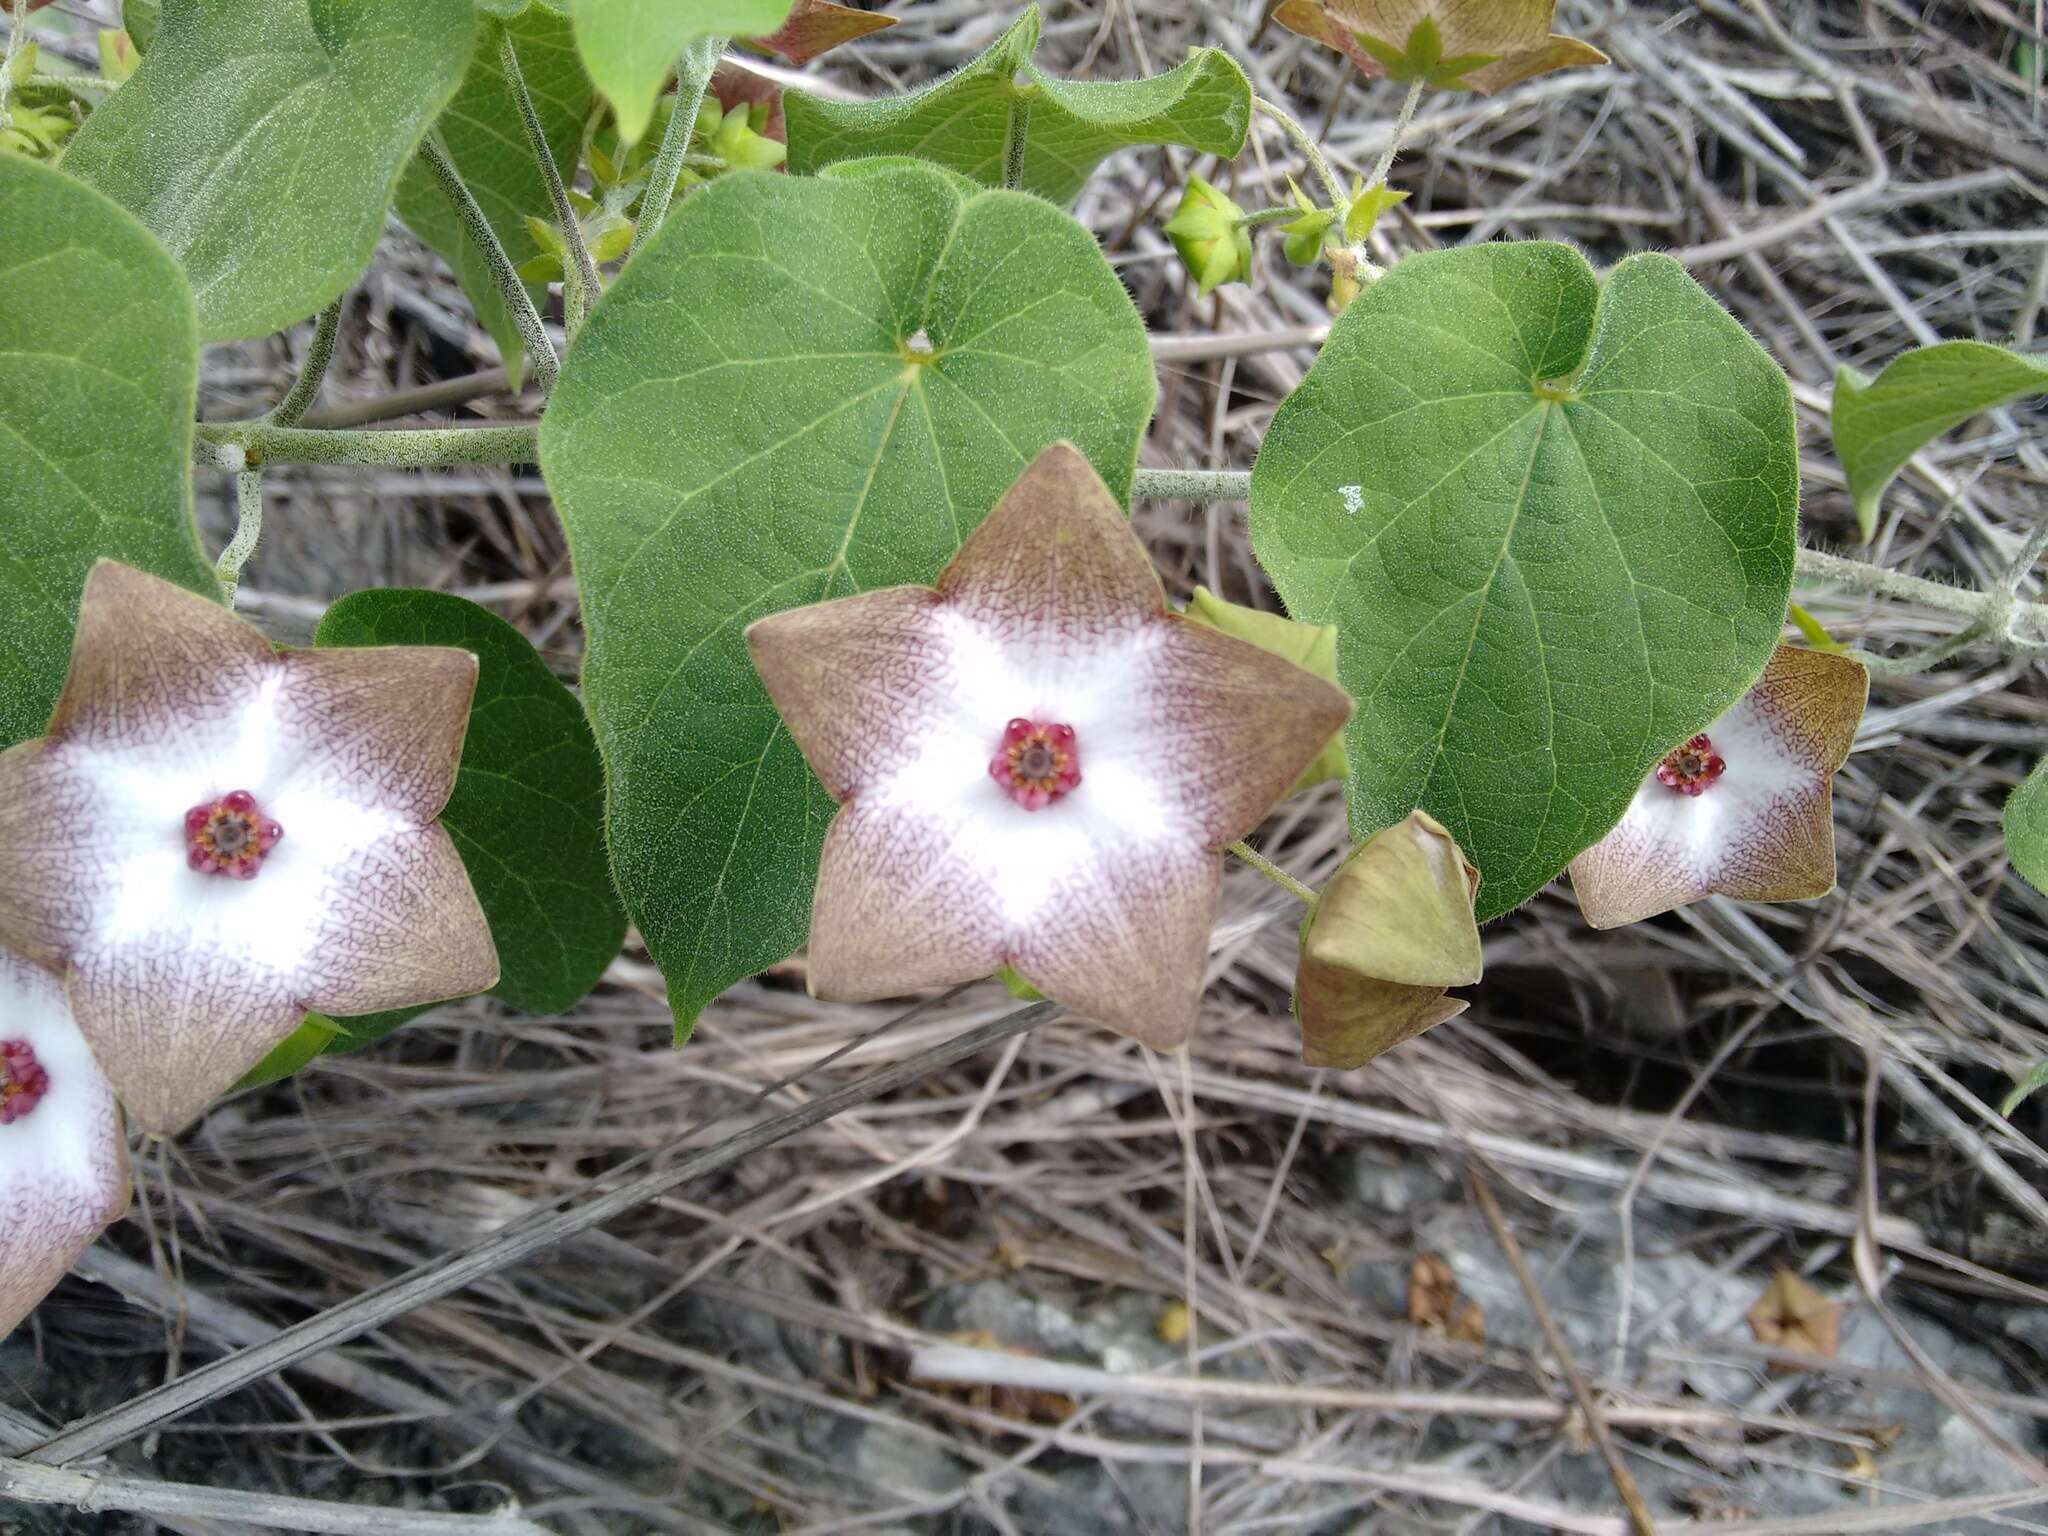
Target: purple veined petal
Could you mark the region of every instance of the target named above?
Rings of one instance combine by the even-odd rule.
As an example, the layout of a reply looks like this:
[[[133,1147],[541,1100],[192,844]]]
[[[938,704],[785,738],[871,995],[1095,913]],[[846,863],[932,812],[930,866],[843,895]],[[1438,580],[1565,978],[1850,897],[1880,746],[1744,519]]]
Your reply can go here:
[[[0,1338],[8,1334],[62,1276],[101,1231],[126,1210],[130,1196],[128,1160],[116,1103],[71,1015],[60,981],[19,957],[0,951],[0,1234]]]

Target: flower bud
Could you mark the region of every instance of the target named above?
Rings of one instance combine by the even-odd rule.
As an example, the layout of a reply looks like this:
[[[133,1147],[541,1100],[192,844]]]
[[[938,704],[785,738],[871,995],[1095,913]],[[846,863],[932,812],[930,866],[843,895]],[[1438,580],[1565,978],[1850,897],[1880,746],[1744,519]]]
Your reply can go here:
[[[1188,621],[1247,642],[1296,665],[1327,682],[1339,686],[1336,671],[1336,626],[1306,624],[1281,615],[1224,600],[1197,586],[1183,615]],[[1346,779],[1350,770],[1342,730],[1333,735],[1288,791],[1289,796],[1322,782]]]
[[[1477,983],[1482,972],[1481,949],[1473,907],[1479,877],[1444,826],[1418,810],[1365,841],[1347,857],[1320,896],[1303,928],[1295,1007],[1303,1033],[1303,1062],[1317,1067],[1353,1068],[1466,1009],[1465,1001],[1445,997],[1447,987]]]
[[[1248,281],[1252,265],[1252,245],[1241,208],[1212,185],[1192,175],[1172,221],[1164,229],[1202,295],[1225,282]]]

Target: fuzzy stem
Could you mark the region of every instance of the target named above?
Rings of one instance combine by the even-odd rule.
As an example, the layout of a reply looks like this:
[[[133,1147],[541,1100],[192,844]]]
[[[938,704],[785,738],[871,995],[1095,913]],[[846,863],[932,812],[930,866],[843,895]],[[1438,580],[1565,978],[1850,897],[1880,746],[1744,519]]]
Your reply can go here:
[[[215,569],[227,606],[232,609],[242,569],[253,553],[261,534],[263,515],[262,472],[258,469],[245,469],[236,474],[238,522],[234,535],[217,560]]]
[[[1303,155],[1307,163],[1323,186],[1334,208],[1343,209],[1348,203],[1349,199],[1321,149],[1298,121],[1273,102],[1254,96],[1253,109],[1279,124]]]
[[[249,465],[293,463],[423,469],[461,464],[537,463],[537,426],[364,430],[326,430],[276,426],[261,421],[237,423],[201,423],[197,429],[202,447],[213,449],[208,462],[221,463],[220,448],[240,449]]]
[[[1133,498],[1178,499],[1200,502],[1238,501],[1247,499],[1250,476],[1249,471],[1151,468],[1141,466],[1136,470],[1132,488]]]
[[[510,29],[498,22],[500,66],[519,110],[531,149],[546,185],[567,256],[565,268],[572,266],[578,282],[565,285],[567,329],[572,340],[600,290],[595,263],[590,255],[580,223],[546,137],[545,130],[526,85]]]
[[[628,262],[665,221],[708,84],[723,51],[725,39],[709,35],[684,48],[676,61],[677,91],[674,106],[652,166],[628,255]]]
[[[311,405],[321,386],[335,347],[344,298],[338,298],[319,314],[299,372],[286,396],[261,419],[270,424],[289,427],[297,423]]]
[[[7,14],[10,25],[4,56],[0,56],[0,129],[8,124],[7,106],[13,83],[13,68],[22,41],[27,31],[26,0],[0,0],[0,10]]]
[[[1426,84],[1419,79],[1411,83],[1396,121],[1392,135],[1367,184],[1368,189],[1384,184],[1412,121]]]
[[[1315,891],[1290,875],[1250,847],[1246,842],[1240,840],[1226,845],[1226,850],[1273,883],[1286,890],[1306,905],[1313,906],[1318,898]]]
[[[1030,120],[1033,103],[1031,94],[1015,95],[1010,104],[1006,124],[1003,160],[1003,187],[1012,190],[1022,190]]]
[[[419,155],[457,213],[466,230],[484,258],[494,283],[520,334],[538,384],[544,394],[551,392],[561,366],[529,293],[483,211],[469,191],[436,132],[431,130],[420,145]]]

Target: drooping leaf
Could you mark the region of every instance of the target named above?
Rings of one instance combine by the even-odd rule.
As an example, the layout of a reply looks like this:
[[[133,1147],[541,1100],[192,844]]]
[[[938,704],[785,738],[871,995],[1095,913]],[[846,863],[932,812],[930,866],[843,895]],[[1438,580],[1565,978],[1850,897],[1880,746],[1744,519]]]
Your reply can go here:
[[[788,17],[794,0],[577,0],[573,8],[576,41],[589,75],[611,103],[620,133],[629,144],[647,132],[656,102],[683,46],[704,35],[758,37],[774,33]]]
[[[538,1013],[560,1012],[585,996],[617,953],[626,928],[604,849],[602,769],[588,723],[577,701],[518,630],[472,602],[441,592],[384,588],[355,593],[331,605],[315,633],[320,646],[453,645],[476,654],[480,669],[456,784],[441,817],[463,859],[486,916],[500,957],[500,981],[490,992],[515,1008]],[[423,1009],[334,1020],[340,1049],[377,1037]]]
[[[1490,245],[1409,257],[1350,305],[1302,385],[1279,410],[1254,466],[1250,491],[1253,547],[1294,617],[1339,626],[1338,676],[1359,706],[1350,728],[1350,811],[1360,838],[1420,807],[1446,825],[1483,874],[1477,904],[1482,920],[1517,907],[1616,822],[1657,758],[1730,706],[1763,671],[1784,620],[1793,562],[1798,480],[1791,398],[1785,377],[1742,328],[1667,257],[1626,259],[1601,286],[1581,255],[1559,244]]]
[[[786,19],[774,33],[745,41],[763,51],[780,56],[799,68],[834,48],[897,24],[897,17],[837,4],[830,0],[796,0]]]
[[[1241,151],[1251,118],[1251,88],[1238,64],[1215,48],[1195,48],[1183,63],[1164,74],[1136,81],[1066,81],[1048,76],[1031,61],[1041,28],[1035,4],[984,53],[945,79],[910,93],[859,103],[834,102],[793,89],[784,93],[792,174],[808,174],[834,162],[857,157],[904,154],[935,161],[986,185],[1001,185],[1014,122],[1023,134],[1022,188],[1061,203],[1071,202],[1101,159],[1127,146],[1172,143],[1229,158]]]
[[[0,522],[0,747],[42,733],[65,676],[81,590],[94,560],[109,556],[217,598],[219,589],[200,547],[191,504],[190,459],[197,384],[198,344],[191,300],[181,273],[142,226],[108,199],[57,171],[15,156],[0,156]]]
[[[541,461],[569,534],[589,641],[585,694],[606,758],[610,844],[628,909],[666,975],[680,1031],[728,984],[783,957],[804,938],[821,839],[835,806],[806,768],[749,663],[741,634],[750,621],[772,611],[877,587],[930,581],[1035,453],[1061,437],[1075,441],[1119,497],[1126,496],[1156,388],[1142,324],[1090,234],[1041,199],[974,188],[930,166],[898,165],[814,180],[750,172],[725,176],[694,195],[626,269],[582,330],[541,427]]]
[[[2007,800],[2003,821],[2009,860],[2017,872],[2037,890],[2048,892],[2048,759],[2037,765]]]
[[[265,335],[305,318],[336,297],[364,269],[378,239],[399,175],[431,123],[454,93],[470,60],[475,23],[469,0],[168,0],[138,72],[94,112],[67,152],[64,167],[139,216],[186,271],[196,301],[202,339],[232,339]]]
[[[2048,392],[2048,360],[1977,341],[1952,341],[1912,350],[1893,360],[1874,379],[1846,366],[1838,371],[1831,412],[1833,437],[1855,505],[1861,534],[1867,540],[1876,534],[1880,498],[1911,456],[1930,441],[1975,414],[2028,395]]]
[[[541,254],[525,220],[550,211],[549,195],[501,67],[496,26],[483,27],[462,86],[437,123],[448,152],[516,267]],[[572,171],[594,96],[576,53],[568,20],[542,5],[530,5],[507,23],[526,86],[559,169],[567,177]],[[414,160],[405,169],[396,196],[396,209],[409,228],[448,263],[516,382],[526,359],[518,330],[497,290],[481,254],[433,177]],[[545,298],[543,284],[530,287],[537,305]]]

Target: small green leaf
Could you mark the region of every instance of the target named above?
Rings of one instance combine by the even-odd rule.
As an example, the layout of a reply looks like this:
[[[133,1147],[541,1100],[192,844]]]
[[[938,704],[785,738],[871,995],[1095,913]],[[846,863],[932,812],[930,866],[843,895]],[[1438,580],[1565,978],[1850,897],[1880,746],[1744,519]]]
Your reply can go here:
[[[759,37],[774,33],[787,18],[794,0],[576,0],[573,10],[576,41],[589,75],[611,103],[621,136],[629,143],[639,140],[652,122],[655,104],[683,46],[702,36]]]
[[[769,612],[882,586],[929,582],[1036,452],[1060,438],[1074,439],[1118,496],[1126,496],[1156,388],[1142,322],[1090,233],[1040,198],[979,190],[931,166],[901,165],[818,179],[735,172],[696,192],[628,265],[581,330],[541,426],[540,458],[570,540],[589,644],[585,697],[605,753],[610,841],[628,909],[665,974],[680,1032],[727,985],[778,960],[803,941],[823,830],[835,811],[782,726],[744,651],[745,625]]]
[[[1913,454],[1928,442],[1973,415],[2015,399],[2048,391],[2048,361],[1982,342],[1952,341],[1916,349],[1896,358],[1873,379],[1846,366],[1838,371],[1832,406],[1832,433],[1855,505],[1861,534],[1866,541],[1876,534],[1880,497]]]
[[[2039,891],[2048,892],[2048,759],[2037,765],[2007,800],[2003,820],[2009,860],[2020,875]]]
[[[1338,678],[1358,703],[1349,731],[1351,826],[1361,839],[1419,806],[1446,825],[1483,874],[1478,910],[1487,919],[1520,905],[1614,825],[1661,754],[1720,715],[1762,673],[1784,621],[1793,563],[1798,474],[1791,397],[1785,377],[1742,328],[1667,257],[1625,259],[1601,286],[1580,254],[1559,244],[1489,245],[1408,257],[1350,304],[1300,388],[1280,407],[1253,467],[1250,495],[1253,547],[1294,617],[1339,626]]]
[[[170,0],[137,73],[94,112],[66,152],[65,168],[136,214],[186,270],[196,302],[203,340],[259,337],[300,321],[339,295],[363,270],[377,242],[400,174],[430,124],[453,94],[469,61],[475,25],[469,0]]]
[[[339,1031],[335,1022],[317,1013],[307,1015],[295,1031],[275,1047],[235,1085],[234,1092],[275,1082],[295,1074],[316,1057],[336,1047]]]
[[[990,186],[1001,185],[1013,114],[1025,113],[1022,187],[1060,203],[1070,203],[1098,163],[1117,149],[1135,145],[1172,143],[1230,158],[1242,149],[1251,116],[1251,88],[1238,64],[1214,48],[1195,48],[1182,64],[1162,75],[1135,81],[1063,81],[1044,74],[1031,60],[1041,27],[1035,4],[987,51],[942,81],[908,93],[861,103],[830,101],[792,88],[784,93],[791,173],[807,175],[835,161],[866,156],[904,154],[927,158]]]
[[[2019,1105],[2036,1092],[2048,1086],[2048,1059],[2037,1063],[2015,1086],[2000,1105],[2000,1114],[2009,1118]]]
[[[122,0],[121,13],[123,26],[138,52],[146,52],[151,45],[160,21],[161,0]]]
[[[549,206],[549,195],[500,64],[496,25],[484,27],[460,89],[437,124],[450,156],[539,305],[545,298],[543,283],[526,269],[537,255],[561,250],[553,228],[529,214]],[[536,4],[505,23],[557,168],[570,177],[594,97],[575,50],[568,20]],[[398,188],[395,208],[408,227],[448,263],[516,383],[522,373],[526,354],[516,326],[477,247],[432,176],[416,162],[407,166]]]
[[[610,877],[603,839],[603,776],[594,741],[579,704],[516,629],[472,602],[441,592],[385,589],[354,593],[330,606],[315,635],[320,646],[454,645],[476,654],[480,670],[456,785],[441,818],[461,854],[499,950],[501,976],[491,993],[518,1010],[559,1013],[586,995],[618,951],[626,925]],[[340,1030],[359,1039],[379,1033],[385,1015],[335,1020]],[[408,1019],[423,1010],[395,1010]]]
[[[182,274],[140,224],[102,195],[43,165],[0,154],[0,414],[0,747],[42,733],[64,678],[83,581],[96,558],[112,557],[217,598],[220,592],[200,547],[192,512],[190,459],[197,385],[198,345],[192,303]]]

